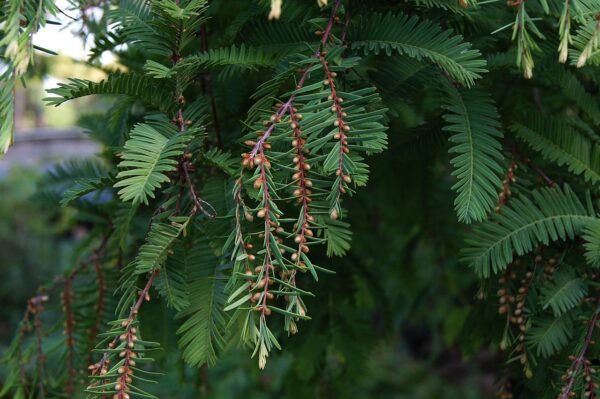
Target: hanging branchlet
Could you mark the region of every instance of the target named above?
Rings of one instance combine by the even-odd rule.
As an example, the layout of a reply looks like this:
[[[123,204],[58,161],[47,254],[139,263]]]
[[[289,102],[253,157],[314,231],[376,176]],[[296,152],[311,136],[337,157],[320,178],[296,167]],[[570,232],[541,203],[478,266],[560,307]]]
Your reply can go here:
[[[3,392],[6,393],[6,386],[15,385],[19,387],[15,391],[14,397],[24,397],[33,396],[35,391],[39,397],[44,398],[48,390],[46,386],[47,379],[45,365],[47,359],[42,347],[42,340],[45,334],[42,330],[42,322],[41,317],[49,298],[47,294],[41,293],[27,300],[26,309],[19,326],[17,335],[4,354],[4,361],[7,363],[9,372],[4,382],[5,386]],[[28,344],[27,336],[33,332],[34,338]],[[28,370],[34,371],[31,380],[28,376]]]
[[[249,150],[241,156],[242,173],[233,191],[237,206],[236,217],[236,234],[229,237],[228,242],[234,242],[234,275],[229,286],[231,290],[225,310],[236,309],[246,315],[242,338],[255,348],[254,355],[258,354],[260,368],[264,367],[269,351],[279,345],[266,322],[268,314],[275,311],[285,317],[284,330],[292,335],[299,330],[296,321],[309,318],[302,296],[313,295],[297,286],[298,272],[308,272],[318,281],[317,271],[330,272],[310,261],[311,246],[327,242],[328,229],[341,214],[341,196],[366,183],[368,176],[368,168],[360,154],[370,154],[382,151],[387,143],[383,119],[386,109],[380,106],[380,98],[373,87],[347,88],[342,92],[337,76],[349,68],[343,61],[344,48],[337,46],[339,40],[331,35],[336,24],[345,27],[336,13],[341,9],[341,0],[336,0],[329,21],[324,30],[319,30],[322,46],[311,55],[298,59],[287,73],[291,76],[295,73],[300,74],[294,90],[285,94],[286,100],[275,103],[273,112],[262,111],[252,116],[248,124],[250,131],[242,140]],[[251,242],[258,248],[254,257],[260,264],[240,283],[239,277],[247,272],[243,263],[251,256],[243,251],[244,245]],[[246,186],[248,198],[257,203],[252,210],[242,204],[241,193]],[[244,237],[240,237],[242,213],[250,225]],[[299,209],[297,216],[286,218],[284,214],[290,207]],[[271,93],[260,104],[270,104],[276,94]],[[285,301],[285,307],[277,306],[280,298]],[[261,220],[261,227],[251,224],[257,219]],[[252,170],[252,176],[246,179],[243,174]],[[292,193],[289,197],[281,192]],[[294,225],[286,230],[288,223]]]
[[[303,118],[301,107],[307,106],[306,99],[315,99],[314,110],[320,111],[321,99],[328,92],[322,91],[323,85],[307,84],[313,72],[323,68],[319,61],[321,54],[318,50],[313,56],[298,63],[297,68],[301,74],[295,88],[286,101],[277,103],[274,110],[260,126],[253,127],[257,137],[246,137],[244,144],[252,149],[242,155],[242,173],[233,191],[236,202],[236,234],[230,241],[235,241],[234,252],[235,257],[233,282],[239,280],[238,275],[244,273],[246,282],[232,290],[226,310],[248,306],[251,311],[247,313],[243,337],[255,347],[254,355],[258,355],[260,369],[265,366],[268,354],[273,347],[279,348],[279,344],[267,325],[267,318],[273,311],[285,315],[285,329],[291,333],[297,332],[296,319],[308,319],[305,306],[299,296],[311,294],[296,287],[296,274],[298,270],[309,270],[316,279],[315,266],[308,260],[309,242],[315,235],[311,225],[315,220],[311,210],[313,182],[308,173],[312,168],[307,156],[309,149],[307,145],[309,137],[300,128]],[[287,233],[281,224],[283,215],[277,203],[293,201],[300,206],[300,214],[291,232]],[[252,170],[252,176],[248,181],[255,191],[250,191],[250,196],[258,202],[256,208],[251,210],[244,205],[241,194],[244,181],[244,170]],[[272,169],[292,157],[293,176],[291,182],[283,182],[275,178]],[[250,234],[246,241],[241,234],[241,217],[243,213],[248,224],[262,218],[262,226],[258,232]],[[328,24],[322,36],[322,44],[327,43],[341,2],[337,0]],[[261,240],[253,243],[262,247],[255,255],[244,252],[254,238]],[[321,113],[311,113],[309,125],[316,134],[314,123],[321,123]],[[292,186],[292,198],[282,198],[279,192]],[[249,260],[260,263],[249,272],[243,264]],[[277,297],[283,297],[287,304],[285,309],[277,306]],[[283,144],[291,141],[291,151],[279,152]],[[293,238],[294,245],[288,247],[283,240]],[[322,195],[326,195],[328,190],[321,187]],[[320,90],[318,94],[311,94],[316,89]],[[287,164],[284,170],[290,170]],[[296,99],[300,100],[296,107]]]
[[[286,105],[280,104],[279,108],[264,125],[267,131],[257,131],[257,140],[248,140],[245,144],[254,148],[251,152],[242,155],[242,175],[234,188],[234,197],[236,201],[236,228],[235,249],[236,261],[243,261],[244,273],[244,278],[248,281],[229,297],[229,302],[233,301],[242,290],[247,289],[248,294],[225,309],[234,308],[237,303],[249,301],[251,310],[259,314],[258,323],[258,331],[254,331],[255,327],[248,324],[246,329],[254,330],[249,334],[256,345],[254,354],[258,353],[260,368],[264,368],[268,354],[273,346],[280,347],[267,325],[267,317],[271,315],[273,307],[269,303],[275,299],[271,287],[275,282],[275,271],[277,261],[280,267],[285,267],[279,260],[285,251],[279,247],[284,241],[276,235],[284,231],[278,219],[282,215],[275,202],[276,198],[275,187],[271,173],[271,162],[266,152],[271,148],[271,144],[265,140],[274,130],[276,124],[281,122],[281,117],[291,102]],[[242,212],[248,222],[254,221],[255,217],[263,220],[263,226],[258,236],[262,241],[261,261],[253,254],[248,252],[254,247],[252,243],[246,243],[242,235],[241,218]],[[246,207],[241,194],[244,168],[253,169],[252,185],[258,192],[259,204],[253,212]],[[262,263],[251,268],[257,261]]]
[[[86,392],[97,396],[112,395],[112,399],[129,399],[132,395],[145,395],[153,397],[133,384],[135,379],[144,381],[144,377],[152,376],[154,374],[136,367],[137,363],[142,363],[151,361],[143,355],[148,351],[156,348],[158,344],[141,340],[139,336],[138,317],[140,309],[144,301],[150,301],[149,291],[158,273],[158,269],[151,273],[145,286],[139,293],[136,302],[131,308],[129,315],[126,319],[118,320],[111,323],[112,327],[107,333],[101,335],[104,339],[99,345],[106,345],[102,358],[96,363],[92,364],[88,368],[94,381],[88,386]]]
[[[258,189],[261,200],[256,216],[264,220],[264,229],[262,234],[264,238],[264,249],[263,262],[262,266],[256,266],[255,271],[258,275],[255,285],[252,287],[255,291],[251,300],[257,304],[254,309],[261,313],[261,323],[271,314],[271,310],[268,305],[268,301],[272,300],[274,296],[269,290],[270,285],[274,284],[275,267],[274,263],[275,255],[272,251],[278,251],[277,242],[276,231],[280,226],[278,219],[281,213],[275,203],[272,189],[274,186],[270,170],[271,164],[265,153],[265,148],[269,147],[269,143],[264,143],[255,157],[255,164],[257,164],[257,172],[254,187]],[[277,118],[274,122],[278,122]]]
[[[299,218],[294,225],[294,242],[297,246],[297,250],[291,254],[291,259],[296,268],[288,270],[281,270],[280,275],[281,279],[286,282],[289,287],[282,287],[284,297],[287,303],[286,309],[290,314],[285,314],[285,330],[292,335],[299,330],[292,314],[306,315],[306,307],[300,296],[293,294],[296,287],[296,277],[297,269],[306,271],[306,265],[302,258],[309,251],[308,242],[315,235],[311,225],[315,220],[310,209],[313,182],[309,177],[310,165],[308,161],[309,150],[305,146],[306,140],[303,136],[300,125],[303,118],[302,114],[299,114],[297,108],[293,107],[290,110],[290,126],[292,130],[293,167],[295,171],[292,177],[293,189],[293,195],[300,206]]]
[[[322,84],[329,87],[330,93],[328,100],[332,102],[331,112],[335,114],[334,126],[337,128],[337,132],[332,137],[339,142],[336,145],[338,153],[337,162],[337,167],[335,172],[336,178],[334,183],[336,195],[331,207],[329,215],[334,220],[341,216],[340,196],[347,192],[347,186],[353,181],[347,166],[349,162],[348,155],[349,151],[347,134],[351,129],[346,120],[347,114],[344,110],[342,104],[344,100],[338,93],[335,80],[337,73],[330,70],[328,62],[325,58],[326,54],[322,52],[319,55],[319,60],[323,68],[326,77]]]
[[[41,317],[50,298],[49,293],[57,293],[62,310],[63,325],[62,332],[65,338],[65,374],[61,371],[60,378],[64,382],[61,388],[70,396],[74,395],[77,385],[77,351],[82,345],[83,340],[75,339],[82,331],[77,331],[76,309],[80,306],[75,299],[75,279],[83,272],[87,271],[90,262],[99,262],[99,257],[106,247],[110,233],[103,235],[98,246],[93,250],[93,254],[73,268],[63,277],[57,279],[51,284],[39,289],[42,293],[28,300],[25,313],[20,325],[18,336],[13,342],[9,351],[14,358],[16,367],[15,374],[24,388],[28,385],[27,377],[28,360],[22,354],[22,346],[27,334],[34,333],[32,345],[36,354],[33,380],[37,381],[37,390],[42,398],[48,390],[46,386],[48,375],[53,375],[53,371],[46,368],[46,355],[43,350],[43,343],[48,332],[44,331]],[[94,340],[96,333],[90,338],[90,342]]]
[[[292,145],[294,153],[293,164],[295,172],[292,177],[295,187],[293,195],[300,206],[300,214],[297,222],[294,226],[295,235],[293,240],[297,246],[297,251],[291,255],[292,261],[298,266],[302,266],[301,258],[302,253],[308,253],[309,250],[307,245],[309,238],[314,236],[314,233],[310,226],[315,220],[311,213],[310,207],[313,183],[309,177],[309,173],[311,166],[307,157],[308,150],[305,146],[306,140],[302,135],[300,127],[300,122],[303,116],[297,113],[297,108],[292,108],[290,112],[290,117],[292,132]]]
[[[600,315],[599,310],[600,300],[596,299],[593,316],[587,322],[587,331],[583,343],[579,352],[576,356],[570,356],[569,359],[572,363],[561,377],[565,384],[559,396],[559,399],[568,399],[575,396],[575,385],[577,380],[583,377],[585,382],[584,387],[585,397],[594,397],[599,386],[593,379],[591,375],[595,374],[595,370],[591,367],[591,363],[588,359],[588,352],[595,343],[594,337],[595,329],[600,327],[598,318]]]

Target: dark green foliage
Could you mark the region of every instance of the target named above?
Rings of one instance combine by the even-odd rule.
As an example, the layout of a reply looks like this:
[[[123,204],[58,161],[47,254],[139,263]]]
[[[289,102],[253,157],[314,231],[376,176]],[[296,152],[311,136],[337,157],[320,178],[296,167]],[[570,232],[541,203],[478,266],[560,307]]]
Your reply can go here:
[[[72,209],[72,221],[89,230],[65,274],[48,287],[50,318],[65,327],[23,329],[5,355],[5,363],[18,370],[7,377],[1,395],[19,397],[45,394],[80,397],[86,386],[89,396],[198,397],[198,386],[210,397],[242,396],[259,378],[241,350],[263,369],[267,397],[381,397],[387,388],[404,392],[379,364],[410,381],[425,373],[438,382],[434,367],[412,369],[397,359],[426,357],[439,363],[454,348],[477,368],[480,356],[492,354],[497,387],[485,389],[528,399],[595,395],[590,361],[595,355],[600,249],[598,186],[600,179],[598,82],[598,8],[594,1],[501,3],[462,1],[335,1],[323,2],[279,1],[128,0],[102,3],[103,17],[83,26],[96,34],[90,64],[104,51],[112,51],[124,67],[99,83],[76,79],[50,90],[50,106],[86,96],[109,95],[108,113],[83,117],[82,125],[104,148],[98,159],[66,162],[52,168],[40,182],[38,200]],[[10,0],[0,41],[5,59],[16,34],[26,42],[42,22],[26,0],[22,10]],[[6,114],[12,107],[11,92],[25,49],[2,77],[0,104]],[[443,380],[443,390],[411,391],[413,397],[468,397]],[[38,333],[58,342],[59,352],[35,346]],[[13,126],[5,120],[0,131],[3,152]],[[440,333],[426,338],[425,350],[416,343],[429,329]],[[241,383],[235,367],[254,378]],[[90,364],[91,383],[78,372]],[[51,2],[41,7],[55,12]],[[155,350],[159,340],[165,352]]]
[[[180,336],[179,345],[183,350],[183,360],[193,366],[207,364],[212,365],[216,363],[219,354],[226,346],[229,335],[227,327],[229,316],[224,310],[227,297],[225,293],[225,279],[228,266],[219,264],[219,258],[214,256],[207,240],[198,240],[185,258],[185,263],[188,270],[194,270],[188,274],[189,300],[191,304],[178,314],[176,318],[184,320],[177,332]]]
[[[453,174],[459,180],[453,188],[458,194],[455,205],[459,221],[469,223],[473,221],[482,221],[495,205],[501,181],[499,175],[502,170],[499,163],[502,158],[501,145],[498,139],[502,137],[499,127],[498,114],[493,102],[487,95],[476,90],[460,90],[450,87],[447,94],[447,103],[445,107],[449,112],[443,117],[448,125],[443,129],[453,133],[449,140],[453,145],[449,152],[459,154],[450,161],[455,169]]]
[[[137,124],[130,133],[130,139],[125,143],[122,161],[117,165],[121,172],[115,177],[119,180],[113,186],[119,189],[118,194],[123,201],[131,201],[135,204],[140,203],[148,204],[148,199],[155,197],[154,192],[161,184],[170,181],[166,174],[175,171],[178,163],[177,158],[182,155],[187,143],[193,136],[194,131],[179,132],[169,124],[164,123],[155,125],[149,124]]]
[[[570,172],[579,175],[583,175],[584,179],[589,180],[595,183],[600,182],[600,143],[574,127],[570,126],[568,121],[546,116],[529,118],[526,122],[522,123],[517,122],[509,127],[535,150],[541,152],[544,157],[560,165],[566,165]]]
[[[565,185],[564,189],[556,188],[552,189],[546,188],[531,192],[531,200],[527,197],[514,198],[510,205],[492,219],[476,227],[473,232],[467,240],[469,247],[463,253],[464,259],[480,276],[485,277],[501,272],[514,258],[532,252],[539,244],[548,245],[552,242],[557,241],[573,240],[576,236],[582,232],[587,223],[595,220],[594,211],[585,207],[569,187]]]
[[[368,18],[361,19],[355,28],[351,29],[349,33],[353,48],[359,48],[368,53],[372,52],[376,53],[383,52],[389,55],[396,51],[418,59],[426,59],[438,65],[456,80],[468,86],[474,85],[475,79],[481,78],[480,73],[485,72],[485,62],[481,59],[479,51],[472,49],[470,44],[463,42],[463,38],[448,30],[444,31],[439,27],[427,21],[420,21],[418,17],[414,16],[386,14],[388,15],[371,14]]]

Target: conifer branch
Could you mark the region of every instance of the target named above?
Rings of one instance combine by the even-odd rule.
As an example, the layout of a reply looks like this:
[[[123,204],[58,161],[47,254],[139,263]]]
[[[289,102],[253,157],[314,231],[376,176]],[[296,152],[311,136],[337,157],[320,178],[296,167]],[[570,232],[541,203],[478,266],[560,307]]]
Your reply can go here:
[[[109,74],[103,83],[74,79],[52,91],[51,105],[87,95],[122,95],[107,112],[106,122],[95,117],[84,120],[91,137],[103,143],[102,166],[57,168],[49,192],[93,226],[84,245],[93,251],[47,287],[63,310],[65,367],[54,368],[56,352],[46,351],[46,314],[28,302],[26,314],[8,354],[10,379],[0,394],[77,396],[78,376],[75,372],[88,341],[101,340],[89,358],[91,381],[86,390],[94,398],[154,397],[135,385],[154,373],[135,365],[154,360],[144,355],[158,345],[141,339],[138,313],[152,286],[183,322],[178,330],[181,360],[191,366],[213,365],[233,337],[252,347],[262,369],[281,335],[298,333],[298,321],[310,319],[303,297],[323,294],[304,290],[303,274],[319,280],[328,256],[342,256],[350,251],[353,231],[342,217],[343,200],[369,183],[370,156],[387,149],[387,130],[422,124],[427,136],[419,136],[420,155],[436,155],[448,137],[458,222],[472,223],[463,257],[483,280],[498,273],[496,288],[495,304],[500,315],[489,328],[505,332],[500,347],[509,354],[505,398],[549,396],[540,387],[593,398],[598,388],[591,357],[594,331],[581,333],[573,324],[589,308],[588,290],[597,285],[590,276],[600,260],[596,180],[600,169],[600,136],[597,131],[596,77],[592,70],[573,68],[584,57],[586,65],[600,62],[597,0],[560,1],[563,13],[542,15],[548,0],[540,0],[541,8],[524,0],[509,0],[509,7],[484,7],[466,12],[467,0],[410,0],[416,7],[319,0],[319,6],[328,6],[324,17],[300,2],[285,3],[286,22],[254,21],[258,11],[248,2],[233,0],[204,14],[208,0],[164,0],[101,2],[110,33],[92,19],[83,22],[99,30],[94,55],[109,51],[122,55],[128,72]],[[430,219],[429,197],[441,203],[439,187],[447,187],[446,159],[425,157],[418,164],[425,174],[411,185],[373,190],[367,197],[378,206],[389,191],[391,210],[373,210],[394,225],[367,215],[358,219],[360,228],[385,233],[386,243],[371,237],[354,249],[369,256],[349,260],[373,263],[382,272],[372,277],[346,270],[320,290],[331,294],[330,308],[314,310],[319,319],[337,312],[342,317],[327,326],[335,333],[310,343],[308,351],[292,354],[297,366],[283,371],[288,382],[309,373],[332,354],[349,366],[332,376],[332,386],[362,362],[362,349],[371,347],[357,311],[387,314],[393,307],[375,305],[389,294],[377,278],[387,278],[381,261],[436,256],[438,263],[452,263],[456,226],[444,215]],[[41,22],[13,1],[0,35],[21,37],[30,46],[29,24]],[[24,60],[7,58],[8,74],[0,74],[0,114],[12,114],[16,65]],[[587,352],[581,352],[580,341],[560,388],[550,379],[575,334],[584,335]],[[527,157],[517,151],[503,168],[502,124],[534,149]],[[399,166],[400,153],[412,153],[411,142],[402,138],[392,154],[377,163],[376,179]],[[504,18],[515,48],[507,49],[503,40],[489,40],[477,31]],[[443,315],[451,336],[478,317],[453,311]],[[541,114],[541,120],[559,119],[558,128],[525,129],[520,115]],[[232,128],[245,116],[242,159],[232,156],[238,149]],[[431,21],[444,19],[446,11],[471,22],[446,29]],[[411,220],[420,211],[426,216],[415,231],[395,227]],[[114,271],[119,273],[117,304],[108,298]],[[5,118],[0,129],[0,149],[5,145],[12,118]],[[105,313],[115,310],[119,317],[103,332]],[[350,302],[334,290],[346,291],[349,280],[356,295]],[[493,70],[482,87],[469,89],[487,70]],[[560,63],[571,57],[572,66],[551,66],[557,48]],[[524,74],[529,83],[499,79],[517,73]],[[309,339],[322,335],[322,322],[313,324]],[[558,20],[558,44],[542,40],[553,35]],[[437,105],[443,106],[444,133],[439,134],[440,114]],[[516,165],[529,167],[515,183]],[[541,72],[533,77],[534,60],[539,54]],[[273,1],[273,16],[279,16],[282,1]],[[399,252],[383,258],[378,252],[381,248]],[[110,228],[105,235],[99,228],[108,216]],[[436,222],[434,240],[418,231],[429,231]],[[173,356],[155,359],[170,366]],[[236,18],[223,28],[221,22],[232,15]],[[536,383],[522,383],[534,372]],[[209,48],[209,33],[219,47]],[[119,239],[112,243],[113,223]],[[545,160],[558,165],[547,171]],[[590,324],[600,323],[595,313]]]
[[[266,316],[271,315],[271,310],[268,305],[268,301],[274,298],[273,294],[269,292],[269,286],[274,283],[272,277],[275,273],[275,268],[273,264],[274,255],[272,246],[277,240],[273,230],[280,227],[277,220],[279,212],[273,201],[271,190],[272,183],[270,173],[268,170],[272,165],[266,156],[264,150],[268,144],[264,144],[259,147],[259,152],[255,160],[258,165],[259,171],[259,175],[255,182],[255,187],[259,188],[262,193],[261,209],[257,213],[258,217],[264,219],[264,228],[263,232],[264,240],[264,258],[262,266],[258,266],[255,270],[258,274],[258,279],[255,286],[259,291],[253,295],[252,300],[258,303],[255,309],[261,313],[261,323],[266,323]]]
[[[281,103],[269,122],[267,129],[260,139],[256,143],[250,153],[250,158],[254,158],[264,143],[271,135],[275,127],[275,122],[280,121],[282,118],[289,110],[292,106],[296,95],[293,93],[285,103]],[[330,36],[341,1],[342,0],[337,0],[333,8],[326,28],[322,35],[321,43],[324,47]],[[297,90],[301,89],[304,85],[311,69],[314,64],[313,63],[306,67],[296,86]],[[318,59],[321,55],[321,51],[317,50],[314,55]]]
[[[293,160],[295,172],[292,178],[298,188],[294,190],[293,194],[301,208],[297,224],[294,227],[296,234],[293,241],[298,245],[296,253],[292,253],[291,258],[297,268],[305,270],[306,266],[302,260],[302,253],[308,252],[308,246],[306,245],[308,238],[314,236],[313,230],[309,227],[314,220],[314,216],[310,214],[311,193],[312,181],[308,177],[308,173],[310,169],[306,154],[310,151],[305,148],[305,140],[302,136],[300,125],[303,116],[297,113],[297,109],[293,106],[290,110],[290,118],[292,133],[292,146],[294,150],[294,156]],[[286,295],[285,297],[288,304],[287,310],[292,313],[296,313],[302,315],[306,315],[306,310],[300,298],[295,295]],[[282,270],[280,274],[282,279],[288,283],[293,291],[296,286],[296,269],[290,270]],[[295,334],[298,330],[295,322],[293,318],[287,315],[285,327],[288,332]]]
[[[594,314],[588,322],[588,327],[582,347],[577,356],[571,358],[572,362],[563,378],[566,378],[566,384],[560,395],[560,399],[568,399],[572,397],[572,393],[577,376],[581,368],[587,369],[591,363],[587,359],[587,353],[590,346],[594,342],[593,337],[596,326],[597,328],[598,319],[600,315],[600,297],[596,300]]]
[[[314,217],[310,213],[311,193],[312,181],[308,176],[310,165],[305,154],[309,152],[305,147],[305,140],[302,136],[302,132],[300,126],[300,122],[302,115],[297,113],[297,109],[293,107],[290,111],[290,118],[293,135],[292,145],[295,152],[293,160],[295,172],[292,177],[298,188],[294,190],[293,194],[296,198],[301,207],[299,222],[295,229],[298,233],[294,239],[299,249],[292,255],[292,259],[298,266],[301,262],[301,253],[307,251],[308,247],[305,245],[309,237],[313,237],[314,233],[310,228],[310,223],[314,221]]]
[[[325,53],[319,53],[319,60],[327,77],[323,82],[330,90],[331,95],[327,98],[333,102],[331,110],[336,116],[334,124],[337,128],[338,132],[334,135],[334,139],[338,140],[339,152],[337,165],[335,186],[336,194],[330,214],[331,219],[336,220],[340,216],[341,208],[339,203],[341,195],[346,193],[346,185],[352,182],[352,177],[348,174],[345,159],[349,151],[348,143],[346,134],[351,128],[345,120],[347,116],[342,107],[344,99],[338,95],[336,88],[335,81],[336,73],[330,71],[329,65],[325,58]]]
[[[129,348],[129,343],[134,341],[133,337],[137,332],[132,331],[133,323],[137,318],[141,307],[144,301],[150,301],[149,291],[152,286],[155,279],[159,272],[157,268],[151,272],[147,282],[143,289],[140,292],[134,305],[132,306],[128,316],[121,324],[122,326],[126,328],[126,334],[125,339],[121,339],[121,336],[116,336],[108,345],[109,349],[114,349],[119,340],[126,340]],[[110,352],[105,352],[99,362],[91,365],[88,368],[93,376],[98,375],[102,376],[108,372]],[[126,399],[124,390],[122,390],[118,399]],[[127,373],[118,373],[127,376]],[[131,354],[129,351],[129,355],[131,358]]]

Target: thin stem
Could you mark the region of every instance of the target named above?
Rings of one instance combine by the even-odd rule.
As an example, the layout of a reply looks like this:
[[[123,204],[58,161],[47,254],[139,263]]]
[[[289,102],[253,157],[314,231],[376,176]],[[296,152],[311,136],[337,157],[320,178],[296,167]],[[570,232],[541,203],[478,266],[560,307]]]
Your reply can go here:
[[[270,136],[275,127],[275,122],[285,115],[292,105],[296,95],[292,94],[286,102],[279,107],[275,114],[275,120],[269,126],[261,138],[256,143],[250,153],[250,158],[254,158],[264,143]],[[324,46],[330,36],[335,20],[337,12],[341,3],[341,0],[337,0],[334,6],[325,31],[322,37],[321,44]],[[311,68],[316,62],[311,64],[306,68],[295,89],[300,89],[303,87],[308,76]],[[321,54],[321,51],[317,50],[313,56],[318,59]]]
[[[330,98],[333,102],[332,110],[336,115],[336,120],[335,122],[339,132],[334,136],[339,142],[338,168],[336,172],[338,179],[336,200],[336,204],[338,203],[340,196],[346,192],[344,185],[344,182],[349,182],[352,178],[345,174],[344,159],[345,155],[349,152],[346,133],[350,128],[344,120],[346,114],[345,114],[341,105],[343,100],[342,98],[338,96],[335,84],[336,73],[330,71],[328,63],[323,55],[319,54],[319,59],[322,65],[326,75],[326,80],[324,81],[330,88],[331,93]],[[338,214],[335,208],[332,212],[332,218],[337,218]]]
[[[206,94],[210,99],[212,119],[218,146],[221,149],[223,149],[223,144],[221,134],[220,122],[219,121],[216,103],[213,91],[212,80],[212,76],[209,70],[203,77],[202,82],[203,94]],[[207,52],[209,48],[208,41],[208,35],[206,29],[206,24],[203,23],[200,28],[201,43],[201,47],[203,52]]]
[[[512,152],[523,162],[533,169],[546,183],[550,187],[555,187],[556,183],[549,177],[547,175],[544,171],[535,164],[530,159],[520,152],[516,145],[516,143],[512,143],[511,148],[512,146]]]
[[[135,320],[144,301],[145,300],[150,301],[149,291],[153,284],[154,280],[158,274],[159,270],[155,269],[151,274],[145,286],[140,293],[137,300],[134,305],[131,309],[128,317],[125,322],[129,325]],[[92,371],[92,375],[99,373],[101,375],[107,372],[106,366],[109,358],[109,353],[105,352],[99,362],[88,367]],[[119,336],[116,336],[109,345],[109,347],[113,346],[114,347],[119,340]]]
[[[335,17],[339,8],[341,4],[341,0],[337,0],[333,8],[328,24],[324,33],[321,41],[322,45],[325,45],[329,37],[335,21]]]
[[[184,173],[185,179],[189,187],[190,195],[194,204],[194,208],[192,210],[192,215],[196,214],[197,210],[201,210],[206,216],[212,219],[216,217],[217,213],[212,205],[206,201],[202,200],[199,196],[191,178],[189,172],[189,166],[186,160],[182,164],[182,168]],[[209,210],[205,210],[205,206],[209,208]]]
[[[568,399],[571,397],[570,394],[573,388],[577,374],[582,365],[585,364],[586,354],[590,345],[592,341],[593,334],[600,314],[599,310],[600,302],[600,296],[596,303],[596,307],[594,311],[594,315],[589,322],[589,326],[586,335],[582,348],[579,353],[579,354],[574,360],[570,368],[571,373],[565,388],[561,394],[560,399]]]
[[[75,319],[73,311],[73,301],[72,278],[66,278],[65,285],[63,291],[62,298],[65,317],[65,325],[64,329],[66,337],[67,355],[67,379],[65,389],[65,391],[70,398],[74,391],[76,374],[75,365],[75,351],[74,347],[75,343],[74,331],[75,323]]]
[[[262,183],[263,201],[264,208],[259,212],[264,212],[264,234],[265,252],[263,266],[263,278],[261,281],[264,285],[259,307],[261,314],[261,318],[264,320],[267,314],[270,313],[270,309],[268,309],[267,302],[269,292],[270,274],[274,273],[272,261],[272,250],[271,245],[272,235],[271,226],[277,223],[272,221],[271,212],[271,197],[269,189],[268,177],[267,173],[268,161],[264,153],[264,147],[261,145],[259,157],[260,161],[259,167],[260,169],[260,178]]]

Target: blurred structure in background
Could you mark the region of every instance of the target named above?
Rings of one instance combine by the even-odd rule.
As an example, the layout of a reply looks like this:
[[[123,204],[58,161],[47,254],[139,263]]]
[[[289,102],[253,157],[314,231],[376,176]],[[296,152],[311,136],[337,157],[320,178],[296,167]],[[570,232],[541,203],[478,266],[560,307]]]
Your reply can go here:
[[[15,143],[0,164],[0,178],[6,175],[11,168],[17,167],[40,171],[46,170],[50,164],[66,159],[91,156],[99,152],[99,146],[91,140],[78,128],[60,128],[39,127],[31,129],[17,129]]]

